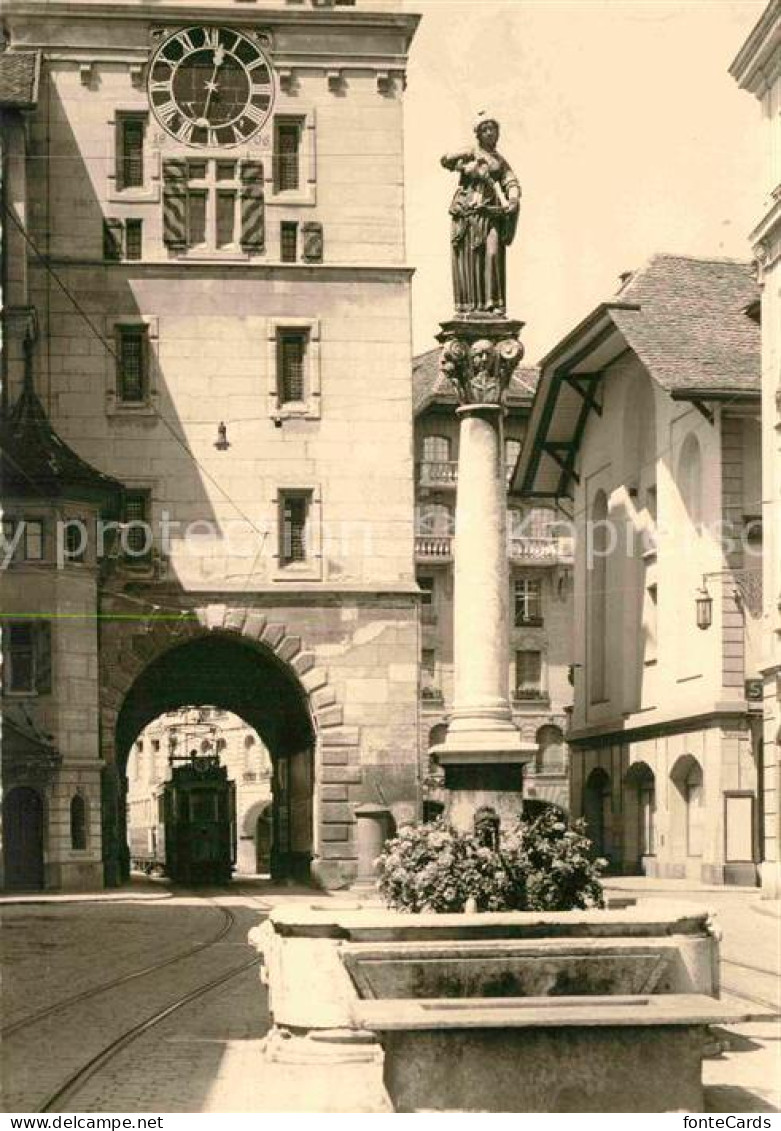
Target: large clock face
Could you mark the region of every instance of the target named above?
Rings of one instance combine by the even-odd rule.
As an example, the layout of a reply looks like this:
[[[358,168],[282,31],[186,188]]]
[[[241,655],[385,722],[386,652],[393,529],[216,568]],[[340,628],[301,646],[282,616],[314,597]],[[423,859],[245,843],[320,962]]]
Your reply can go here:
[[[156,118],[168,133],[187,145],[198,147],[231,147],[245,142],[263,126],[271,112],[274,96],[274,81],[270,63],[259,46],[240,32],[228,28],[195,26],[178,31],[163,42],[154,55],[149,71],[148,87],[151,106]]]

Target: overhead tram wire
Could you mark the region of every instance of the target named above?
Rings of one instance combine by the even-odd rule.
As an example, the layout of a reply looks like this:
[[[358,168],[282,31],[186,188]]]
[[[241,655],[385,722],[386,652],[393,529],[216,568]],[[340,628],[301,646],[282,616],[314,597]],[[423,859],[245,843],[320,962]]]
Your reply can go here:
[[[94,326],[86,313],[81,308],[75,298],[36,246],[20,221],[6,203],[5,210],[35,254],[73,304],[79,313],[87,322],[93,332],[114,359],[120,362],[110,344]],[[252,528],[265,539],[268,532],[262,532],[202,466],[186,443],[171,426],[167,420],[152,405],[152,410],[196,464],[245,520],[249,522]],[[644,461],[640,466],[640,470],[652,467],[659,458],[673,454],[674,446],[671,442],[656,451],[652,457]],[[589,509],[585,503],[582,507],[574,509],[571,515],[565,515],[568,521],[573,523],[581,517],[588,517]],[[706,421],[699,420],[694,422],[690,432],[695,433],[703,431]],[[736,402],[737,396],[735,395],[719,403],[722,409]],[[227,421],[233,424],[267,419],[263,417]],[[557,509],[563,510],[557,498],[555,505]],[[212,421],[198,421],[197,424],[208,424]],[[757,500],[763,504],[766,500]]]
[[[110,343],[103,335],[71,291],[38,248],[24,226],[16,216],[7,202],[4,206],[4,212],[8,216],[36,257],[51,277],[66,296],[92,333],[119,366],[121,361]],[[154,405],[150,405],[151,410],[202,473],[252,529],[265,540],[267,532],[261,530],[199,460],[185,440]]]

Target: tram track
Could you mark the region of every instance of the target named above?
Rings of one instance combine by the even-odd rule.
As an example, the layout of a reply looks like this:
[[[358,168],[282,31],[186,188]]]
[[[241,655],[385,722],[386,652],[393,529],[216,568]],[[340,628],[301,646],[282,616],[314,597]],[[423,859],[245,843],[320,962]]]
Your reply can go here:
[[[92,998],[172,966],[206,950],[222,941],[229,933],[235,924],[235,916],[229,908],[216,904],[212,908],[221,913],[223,921],[219,931],[212,937],[160,962],[150,964],[140,969],[99,984],[60,1000],[47,1007],[0,1028],[0,1036],[5,1040],[44,1020],[49,1017]]]
[[[128,1029],[70,1075],[37,1111],[41,1113],[50,1113],[59,1111],[63,1104],[73,1099],[89,1081],[135,1041],[183,1007],[199,999],[218,987],[259,964],[261,958],[257,957],[227,971],[181,996],[174,1001]]]
[[[774,1001],[760,995],[764,992],[764,987],[760,988],[759,993],[752,992],[755,987],[748,989],[731,984],[726,981],[721,981],[721,990],[725,993],[738,999],[760,1007],[777,1017],[781,1015],[781,993],[778,993]],[[772,980],[778,989],[779,983],[779,972],[767,969],[733,959],[722,957],[720,963],[722,968],[732,967],[736,971],[743,971],[749,974]]]

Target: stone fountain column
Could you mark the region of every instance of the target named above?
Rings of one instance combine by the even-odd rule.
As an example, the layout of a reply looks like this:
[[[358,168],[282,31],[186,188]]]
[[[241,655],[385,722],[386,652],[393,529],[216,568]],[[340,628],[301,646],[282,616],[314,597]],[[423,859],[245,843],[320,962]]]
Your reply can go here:
[[[454,697],[446,739],[430,751],[444,770],[448,819],[458,827],[471,828],[477,809],[489,806],[507,821],[519,816],[522,800],[523,764],[533,758],[536,747],[525,745],[512,719],[509,692],[509,576],[506,527],[506,477],[503,436],[504,396],[511,377],[524,352],[518,337],[523,323],[499,317],[473,318],[443,323],[438,339],[443,344],[440,365],[458,390],[460,427],[454,558]]]

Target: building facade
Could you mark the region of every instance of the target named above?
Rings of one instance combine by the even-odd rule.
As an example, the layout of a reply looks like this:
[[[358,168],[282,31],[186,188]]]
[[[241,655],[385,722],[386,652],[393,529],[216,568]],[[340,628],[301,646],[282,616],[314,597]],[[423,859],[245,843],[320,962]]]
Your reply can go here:
[[[761,670],[763,679],[764,721],[762,893],[773,899],[781,896],[781,595],[781,3],[771,0],[729,70],[740,86],[758,99],[765,128],[767,154],[762,203],[758,202],[759,220],[750,237],[761,292],[762,374],[763,527],[765,543],[763,592],[764,596]]]
[[[508,658],[514,722],[526,743],[537,745],[536,757],[524,770],[524,797],[527,802],[545,802],[569,809],[568,760],[564,735],[571,698],[572,588],[571,541],[558,530],[556,509],[516,501],[509,505],[507,526],[510,573],[510,649]],[[455,411],[457,400],[448,380],[438,374],[439,349],[417,356],[413,365],[415,429],[417,579],[422,593],[421,622],[420,748],[423,756],[442,739],[453,698],[453,540],[458,461],[459,421]],[[524,442],[538,371],[528,368],[517,371],[507,392],[504,431],[505,461],[509,477]],[[435,813],[445,798],[436,768],[423,761],[427,812]]]
[[[235,789],[235,831],[236,856],[235,869],[237,874],[270,874],[273,836],[272,761],[259,736],[236,715],[208,706],[195,709],[183,709],[165,714],[145,728],[133,745],[128,760],[127,818],[131,865],[143,869],[159,870],[161,858],[159,804],[164,783],[171,779],[171,757],[185,758],[191,755],[218,757]]]
[[[163,713],[202,703],[233,712],[257,732],[272,757],[274,825],[280,871],[335,887],[349,882],[356,872],[355,806],[382,802],[397,823],[418,813],[418,591],[415,583],[409,287],[403,232],[402,99],[406,58],[417,20],[386,0],[324,3],[271,0],[260,10],[228,0],[83,2],[7,0],[5,73],[27,67],[37,87],[6,136],[13,271],[5,283],[8,405],[19,402],[27,355],[31,385],[59,440],[124,489],[122,522],[107,531],[81,499],[63,514],[73,532],[55,529],[30,584],[21,566],[5,572],[4,589],[49,624],[51,680],[18,696],[14,707],[63,759],[71,738],[79,764],[90,767],[90,866],[69,881],[54,828],[66,819],[54,783],[40,791],[42,884],[72,886],[120,882],[130,868],[126,818],[127,759],[142,730]],[[46,587],[71,578],[80,616],[65,620]]]
[[[574,654],[575,696],[570,733],[572,812],[586,817],[596,849],[618,872],[755,884],[761,849],[761,735],[760,624],[762,547],[759,400],[759,329],[755,317],[757,289],[748,264],[657,255],[623,287],[615,300],[599,306],[543,359],[529,435],[514,481],[517,490],[540,499],[571,499],[575,537]]]

